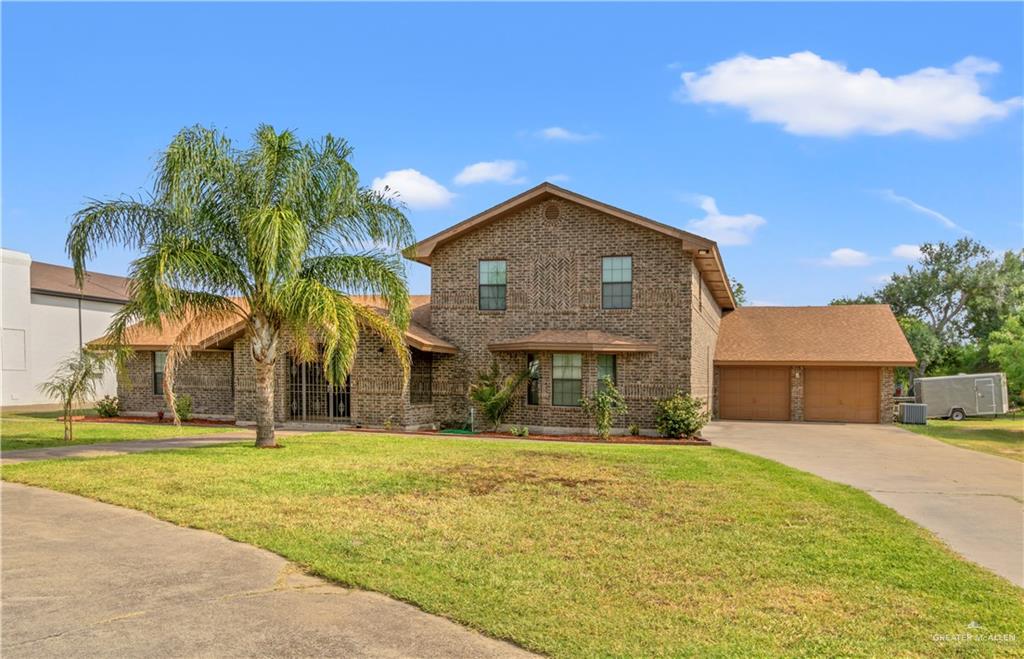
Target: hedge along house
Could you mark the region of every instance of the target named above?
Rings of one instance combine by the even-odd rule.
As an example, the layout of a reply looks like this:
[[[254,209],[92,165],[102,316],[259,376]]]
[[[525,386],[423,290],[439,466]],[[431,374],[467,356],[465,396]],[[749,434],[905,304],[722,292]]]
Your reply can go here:
[[[342,387],[328,387],[318,363],[301,364],[286,355],[278,360],[275,403],[277,421],[414,428],[468,418],[468,389],[476,375],[497,361],[506,375],[536,363],[536,373],[505,420],[538,431],[585,431],[591,426],[578,401],[594,392],[601,377],[610,376],[628,401],[629,415],[619,423],[653,429],[656,401],[683,390],[705,400],[723,418],[861,421],[890,421],[892,367],[913,365],[913,355],[888,307],[736,308],[718,247],[713,241],[544,183],[410,247],[406,256],[431,267],[431,296],[413,296],[413,321],[405,337],[412,354],[412,382],[403,390],[398,362],[370,333],[363,335],[349,379]],[[253,363],[241,323],[213,331],[195,346],[192,358],[180,366],[175,391],[192,395],[196,414],[233,418],[242,424],[254,420],[255,392]],[[160,368],[175,328],[139,329],[130,339],[137,352],[118,388],[124,410],[131,413],[153,413],[163,405]],[[354,298],[374,306],[374,299]]]

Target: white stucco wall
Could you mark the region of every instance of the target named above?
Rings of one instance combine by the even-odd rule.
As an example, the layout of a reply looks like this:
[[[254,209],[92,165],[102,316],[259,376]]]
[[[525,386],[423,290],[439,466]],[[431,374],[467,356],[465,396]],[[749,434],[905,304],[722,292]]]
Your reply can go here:
[[[0,253],[0,271],[2,275],[2,304],[0,308],[2,331],[0,340],[0,393],[3,406],[25,404],[30,404],[36,397],[30,371],[31,365],[30,331],[31,317],[30,288],[30,256],[25,253],[2,249]]]
[[[30,293],[30,255],[5,249],[2,253],[3,269],[2,293],[3,369],[0,378],[0,407],[11,407],[55,403],[38,391],[38,385],[50,377],[61,360],[75,352],[81,345],[104,334],[114,313],[120,308],[120,304],[78,299],[40,293]],[[116,394],[116,378],[112,367],[98,388],[98,397]],[[23,359],[18,360],[19,339],[24,336]]]

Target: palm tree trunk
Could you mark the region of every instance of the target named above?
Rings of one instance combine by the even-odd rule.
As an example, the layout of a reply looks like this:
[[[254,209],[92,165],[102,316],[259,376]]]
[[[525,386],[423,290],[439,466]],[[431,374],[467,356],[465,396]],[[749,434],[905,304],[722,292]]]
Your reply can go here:
[[[256,377],[256,414],[257,430],[256,447],[265,448],[276,447],[276,441],[274,427],[274,370],[274,363],[256,361],[255,365]]]

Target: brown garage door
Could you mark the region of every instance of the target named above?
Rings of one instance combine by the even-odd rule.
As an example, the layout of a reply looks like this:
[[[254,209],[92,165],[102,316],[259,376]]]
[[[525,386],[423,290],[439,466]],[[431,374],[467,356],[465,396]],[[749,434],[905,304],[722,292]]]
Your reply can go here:
[[[877,423],[879,419],[880,397],[880,377],[878,368],[841,368],[809,367],[805,370],[805,391],[804,414],[806,421],[830,421],[872,423]]]
[[[722,367],[720,371],[719,390],[719,416],[723,419],[748,420],[773,420],[784,421],[790,419],[790,367]]]

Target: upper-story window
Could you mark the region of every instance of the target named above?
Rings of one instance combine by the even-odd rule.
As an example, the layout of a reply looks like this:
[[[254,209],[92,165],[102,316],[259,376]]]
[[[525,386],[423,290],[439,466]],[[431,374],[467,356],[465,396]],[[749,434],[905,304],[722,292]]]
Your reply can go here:
[[[632,256],[611,256],[603,258],[602,267],[602,307],[606,309],[628,309],[632,307]]]
[[[166,366],[167,352],[158,351],[153,353],[153,390],[154,394],[164,394],[164,378]]]
[[[506,260],[481,260],[479,264],[479,310],[506,310]]]

